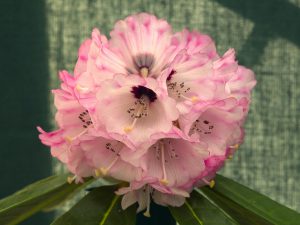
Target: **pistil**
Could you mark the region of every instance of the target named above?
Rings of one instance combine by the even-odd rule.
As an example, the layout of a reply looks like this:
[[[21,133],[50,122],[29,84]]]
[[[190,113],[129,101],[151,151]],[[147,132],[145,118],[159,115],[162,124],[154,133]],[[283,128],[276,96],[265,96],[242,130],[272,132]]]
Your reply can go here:
[[[142,77],[146,78],[147,77],[149,73],[149,69],[147,67],[143,67],[140,69],[140,73]]]

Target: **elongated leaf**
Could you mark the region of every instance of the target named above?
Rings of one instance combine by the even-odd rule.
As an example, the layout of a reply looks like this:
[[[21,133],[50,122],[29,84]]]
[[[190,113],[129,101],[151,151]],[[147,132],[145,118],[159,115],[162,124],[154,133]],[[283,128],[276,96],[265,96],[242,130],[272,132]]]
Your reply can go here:
[[[191,196],[182,207],[169,207],[172,214],[176,220],[181,225],[235,225],[239,224],[231,216],[227,214],[221,209],[216,206],[206,198],[199,194],[198,192],[194,191]]]
[[[242,185],[230,179],[224,177],[220,175],[217,175],[216,180],[216,185],[212,190],[221,196],[222,196],[236,203],[242,207],[248,210],[270,222],[271,224],[290,225],[295,225],[299,224],[300,218],[300,214],[274,201],[269,198]]]
[[[221,195],[215,192],[209,188],[205,187],[200,190],[199,189],[195,189],[197,193],[201,195],[204,197],[214,204],[219,210],[221,210],[229,217],[238,224],[247,225],[271,225],[273,224],[267,221],[259,215],[256,214],[240,205]]]
[[[171,212],[171,213],[177,222],[181,225],[204,225],[202,220],[200,218],[199,212],[194,210],[187,201],[186,201],[184,205],[180,207],[169,207],[169,209]]]
[[[72,208],[67,212],[53,222],[52,225],[111,225],[135,225],[135,220],[136,216],[135,209],[133,206],[125,211],[121,210],[121,200],[120,196],[115,195],[114,192],[117,188],[114,186],[107,186],[94,189],[82,199]]]
[[[72,193],[84,187],[86,184],[68,184],[66,181],[68,175],[55,175],[57,176],[52,176],[32,184],[26,187],[12,195],[1,200],[0,201],[0,224],[4,224],[8,225],[12,224],[16,224],[25,219],[29,217],[35,213],[47,207],[52,206],[59,203],[64,200]]]

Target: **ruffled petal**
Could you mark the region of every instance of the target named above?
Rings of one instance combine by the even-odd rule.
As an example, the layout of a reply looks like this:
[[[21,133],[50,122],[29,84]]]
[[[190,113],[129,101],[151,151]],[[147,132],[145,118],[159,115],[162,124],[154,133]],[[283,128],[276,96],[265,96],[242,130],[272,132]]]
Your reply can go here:
[[[175,34],[174,35],[172,39],[172,45],[177,47],[176,48],[176,53],[177,53],[183,49],[185,49],[189,55],[191,55],[201,53],[206,55],[210,58],[213,59],[217,57],[218,57],[215,45],[212,39],[208,35],[202,34],[196,31],[194,31],[190,32],[189,30],[185,29],[184,30]]]
[[[142,67],[148,68],[149,76],[157,77],[164,68],[173,58],[172,49],[170,48],[171,32],[171,28],[165,20],[158,20],[155,16],[145,13],[142,13],[133,15],[117,22],[113,30],[110,34],[111,38],[109,45],[117,58],[126,65],[128,73],[139,74]]]

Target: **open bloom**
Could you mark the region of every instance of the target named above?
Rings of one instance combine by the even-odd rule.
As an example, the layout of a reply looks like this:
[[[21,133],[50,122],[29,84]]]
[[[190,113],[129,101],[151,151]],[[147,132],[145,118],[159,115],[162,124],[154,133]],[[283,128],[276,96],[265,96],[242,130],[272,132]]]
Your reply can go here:
[[[83,182],[85,177],[110,176],[122,181],[128,182],[128,186],[118,190],[116,194],[123,195],[122,205],[124,209],[136,202],[139,204],[138,211],[146,210],[145,215],[150,216],[150,200],[162,205],[181,206],[195,186],[213,185],[216,172],[223,166],[226,159],[232,156],[244,137],[243,124],[248,113],[251,100],[251,91],[257,82],[251,70],[239,65],[235,57],[235,51],[230,49],[222,55],[218,54],[213,40],[207,35],[185,29],[181,32],[173,33],[171,27],[166,21],[146,13],[132,15],[117,22],[108,39],[96,27],[92,32],[91,38],[84,41],[78,52],[78,59],[72,75],[65,71],[60,72],[61,88],[53,91],[55,105],[57,112],[55,117],[58,129],[48,133],[39,127],[41,142],[51,147],[51,154],[65,164],[77,182]]]
[[[97,94],[97,104],[92,115],[99,123],[97,124],[103,124],[107,132],[112,135],[116,134],[120,136],[120,139],[128,143],[128,141],[132,142],[136,147],[144,143],[149,142],[151,135],[160,132],[169,132],[173,125],[172,121],[174,121],[178,118],[178,114],[174,100],[168,96],[162,93],[156,80],[152,78],[145,79],[135,75],[126,76],[124,75],[116,75],[114,78],[105,82],[105,88],[101,88]]]

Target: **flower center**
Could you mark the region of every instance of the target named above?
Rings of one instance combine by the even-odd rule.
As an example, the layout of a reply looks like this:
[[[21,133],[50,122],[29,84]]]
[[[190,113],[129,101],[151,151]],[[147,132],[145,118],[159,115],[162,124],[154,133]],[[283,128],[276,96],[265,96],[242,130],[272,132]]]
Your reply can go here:
[[[131,93],[133,93],[135,98],[140,99],[144,96],[148,98],[150,102],[154,102],[157,98],[157,96],[155,92],[148,88],[140,85],[138,86],[136,86],[132,87]]]
[[[154,102],[157,98],[157,96],[155,92],[148,88],[138,85],[140,86],[136,86],[132,87],[131,94],[132,92],[134,96],[137,100],[134,103],[134,105],[127,109],[127,112],[133,120],[131,124],[131,125],[124,127],[124,131],[127,133],[131,131],[133,131],[132,130],[136,124],[137,120],[148,116],[149,112],[149,104]]]
[[[133,58],[133,62],[136,69],[142,77],[147,77],[151,71],[154,65],[154,57],[153,55],[148,53],[143,53],[145,54],[139,54],[134,57]]]

